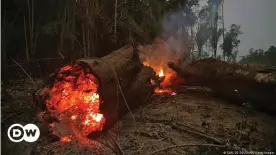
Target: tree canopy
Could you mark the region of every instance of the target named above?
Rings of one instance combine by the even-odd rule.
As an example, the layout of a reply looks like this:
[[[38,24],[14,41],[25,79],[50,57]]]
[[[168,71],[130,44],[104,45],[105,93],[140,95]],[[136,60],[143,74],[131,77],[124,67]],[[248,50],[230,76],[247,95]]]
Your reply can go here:
[[[241,26],[240,25],[232,24],[230,27],[229,31],[226,34],[223,42],[220,46],[223,51],[224,55],[228,58],[228,62],[229,61],[237,56],[236,50],[235,52],[233,51],[237,46],[238,48],[238,46],[240,42],[239,38],[238,38],[240,34],[242,34],[241,30],[240,29]]]
[[[242,59],[240,61],[241,64],[252,64],[261,65],[272,66],[276,66],[276,47],[271,45],[267,51],[262,50],[264,49],[260,49],[254,50],[256,49],[251,48],[248,53],[250,53],[247,55],[242,57]]]

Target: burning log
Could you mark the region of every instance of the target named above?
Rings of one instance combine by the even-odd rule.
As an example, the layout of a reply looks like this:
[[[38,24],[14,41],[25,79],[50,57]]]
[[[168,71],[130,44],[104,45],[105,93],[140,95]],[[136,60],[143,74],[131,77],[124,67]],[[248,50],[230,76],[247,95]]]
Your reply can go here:
[[[201,86],[205,86],[211,88],[214,92],[220,96],[225,97],[232,100],[242,102],[242,103],[249,102],[255,107],[259,109],[271,112],[271,111],[276,112],[276,72],[271,70],[269,71],[258,71],[254,69],[250,68],[246,68],[242,66],[234,64],[230,64],[219,60],[213,59],[204,59],[191,64],[186,66],[181,66],[171,62],[167,65],[172,69],[177,72],[179,76],[183,77],[186,85]]]
[[[55,128],[59,137],[68,137],[72,133],[77,136],[81,137],[86,136],[92,137],[91,133],[96,133],[99,131],[106,130],[112,126],[117,121],[118,117],[122,116],[130,110],[144,103],[153,93],[156,85],[150,84],[152,80],[158,80],[153,69],[149,67],[144,66],[140,60],[136,49],[130,46],[127,46],[113,52],[106,56],[101,58],[81,59],[77,60],[75,64],[71,66],[69,65],[62,68],[57,75],[54,83],[51,85],[46,94],[48,95],[45,99],[46,106],[52,117],[53,117],[60,121],[50,125]]]

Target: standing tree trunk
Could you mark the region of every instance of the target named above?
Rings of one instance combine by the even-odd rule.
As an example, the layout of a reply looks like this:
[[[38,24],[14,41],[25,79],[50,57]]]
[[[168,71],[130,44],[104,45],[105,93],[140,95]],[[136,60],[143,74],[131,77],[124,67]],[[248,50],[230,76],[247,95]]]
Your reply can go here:
[[[84,51],[83,56],[85,58],[87,58],[87,52],[86,39],[85,39],[87,34],[85,32],[85,28],[84,23],[81,24],[82,28],[82,35],[83,49],[84,47],[83,53]]]
[[[31,2],[30,4],[30,0],[27,0],[28,12],[28,28],[29,28],[27,32],[29,32],[27,33],[29,34],[27,38],[28,40],[29,51],[30,49],[29,54],[31,54],[31,57],[34,58],[35,54],[35,44],[34,46],[35,42],[34,29],[34,0],[31,0]]]
[[[223,44],[224,42],[225,33],[224,22],[224,0],[222,0],[222,18],[223,30],[223,34],[222,32],[223,38]],[[225,51],[223,51],[223,58],[225,62]]]
[[[25,41],[25,46],[26,60],[29,61],[30,60],[29,55],[29,46],[28,39],[27,28],[26,19],[24,15],[24,27]]]
[[[117,35],[116,37],[117,33],[117,0],[115,0],[115,4],[114,15],[114,39],[115,43],[116,41]]]

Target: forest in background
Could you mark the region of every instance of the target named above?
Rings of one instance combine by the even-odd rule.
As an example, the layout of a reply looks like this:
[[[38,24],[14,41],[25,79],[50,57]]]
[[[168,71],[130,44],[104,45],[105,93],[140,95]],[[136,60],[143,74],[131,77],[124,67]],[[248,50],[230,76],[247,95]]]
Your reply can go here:
[[[276,47],[271,45],[267,51],[265,51],[262,49],[258,49],[256,50],[252,48],[248,51],[249,54],[245,56],[244,55],[240,61],[241,64],[248,64],[257,65],[261,65],[269,67],[275,67],[276,65]]]
[[[239,50],[241,30],[242,25],[233,24],[229,27],[224,27],[223,8],[223,0],[123,0],[2,0],[1,54],[2,68],[1,94],[3,154],[113,154],[158,154],[162,152],[180,154],[220,154],[225,150],[260,151],[276,151],[275,117],[261,112],[266,110],[272,113],[276,111],[275,100],[275,70],[258,70],[260,65],[266,67],[275,67],[275,47],[271,46],[267,51],[259,49],[251,49],[247,55],[238,60]],[[106,55],[110,57],[98,63],[92,72],[102,84],[106,83],[106,87],[102,85],[99,91],[106,90],[105,94],[114,94],[101,100],[106,105],[114,105],[110,113],[118,112],[118,105],[143,105],[136,109],[130,109],[128,114],[121,118],[117,118],[117,123],[111,130],[110,135],[101,133],[101,138],[87,147],[81,147],[74,142],[65,144],[62,137],[58,137],[49,132],[49,124],[52,119],[48,113],[44,113],[47,106],[46,99],[50,99],[56,93],[48,94],[56,81],[56,75],[52,73],[61,67],[80,58],[101,57]],[[161,53],[163,47],[154,47],[159,43],[169,44],[174,49],[179,46],[184,58],[182,67],[178,62],[170,61],[164,63],[170,71],[184,78],[184,84],[169,93],[162,89],[160,82],[171,76],[166,72],[162,74],[145,66],[138,70],[140,61],[133,56],[133,49],[120,51],[114,55],[112,51],[118,49],[127,44],[139,45],[150,44],[141,47],[153,47],[157,54]],[[25,124],[31,123],[38,124],[41,131],[41,137],[37,143],[13,143],[6,137],[9,126],[14,123]],[[76,95],[62,91],[68,97],[82,97],[91,90],[78,91],[83,95]],[[235,63],[256,65],[254,69],[235,65]],[[157,84],[160,92],[145,93]],[[159,76],[156,84],[151,83],[154,72]],[[64,102],[72,107],[72,103],[64,98]],[[177,83],[179,79],[173,77],[172,81]],[[99,92],[100,99],[105,96]],[[185,60],[193,63],[186,65]],[[113,60],[121,61],[115,64]]]
[[[76,60],[78,58],[97,57],[101,57],[129,43],[150,44],[158,37],[166,40],[171,37],[181,41],[181,44],[185,45],[190,61],[198,60],[204,58],[213,57],[233,63],[235,63],[238,55],[239,35],[243,33],[240,30],[241,25],[232,24],[230,28],[224,28],[223,9],[223,0],[208,0],[205,5],[199,6],[199,0],[163,0],[159,1],[137,0],[92,0],[2,0],[2,39],[1,52],[2,69],[3,73],[10,73],[21,69],[19,65],[26,69],[31,75],[36,76],[35,73],[39,76],[47,74],[63,64]],[[242,57],[241,63],[264,63],[272,65],[275,58],[275,47],[267,51],[269,52],[255,51],[253,49],[249,56]],[[217,54],[219,47],[223,51],[221,56]],[[19,73],[15,73],[11,76],[18,76]],[[218,44],[223,40],[221,45]]]

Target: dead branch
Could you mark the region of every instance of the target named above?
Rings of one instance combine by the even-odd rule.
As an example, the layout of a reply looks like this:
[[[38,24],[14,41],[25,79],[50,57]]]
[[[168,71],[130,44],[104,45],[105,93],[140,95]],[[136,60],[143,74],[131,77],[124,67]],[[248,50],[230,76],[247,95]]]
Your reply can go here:
[[[194,131],[187,129],[182,128],[176,125],[172,125],[174,124],[170,125],[173,126],[171,127],[182,131],[196,135],[201,137],[205,137],[204,138],[212,141],[219,144],[224,144],[224,142],[220,140],[219,139],[209,135],[195,131]]]
[[[28,62],[29,60],[29,50],[28,41],[27,30],[26,19],[24,15],[24,28],[25,40],[25,44],[26,48],[25,46],[26,50],[25,48],[26,54],[26,58]]]
[[[33,62],[36,63],[40,61],[51,60],[64,59],[61,57],[57,57],[55,58],[41,58],[29,61],[30,62],[23,63],[19,63],[17,64],[23,65],[28,64]],[[4,66],[7,68],[17,66],[19,65],[15,64],[13,65]]]
[[[36,88],[35,84],[33,80],[30,76],[20,64],[17,63],[19,62],[17,62],[13,59],[10,57],[11,60],[18,65],[27,76],[32,82],[33,84],[34,89],[36,89]]]
[[[114,15],[114,38],[116,43],[116,39],[117,35],[116,37],[117,33],[117,6],[118,6],[117,2],[118,4],[117,0],[115,0],[115,4]]]
[[[115,149],[116,148],[116,150],[118,150],[116,151],[118,153],[118,155],[123,155],[122,149],[120,147],[119,143],[117,141],[115,141],[114,136],[110,131],[109,132],[111,136],[110,136],[112,141]],[[118,151],[118,152],[117,151]]]
[[[150,122],[160,123],[164,123],[163,124],[171,126],[171,127],[181,131],[193,134],[204,138],[219,144],[223,144],[225,143],[221,140],[218,140],[220,139],[214,137],[200,132],[195,129],[193,129],[190,127],[189,127],[190,129],[185,129],[180,127],[180,126],[184,126],[184,127],[186,126],[179,123],[174,123],[169,120],[155,120],[151,118],[144,118],[144,120],[146,120]],[[138,121],[140,120],[142,119],[138,119]]]
[[[100,140],[97,140],[97,142],[106,147],[112,151],[117,155],[118,155],[118,154],[115,148],[113,147],[108,143],[101,142]]]
[[[171,149],[179,147],[183,147],[196,146],[203,146],[214,147],[225,148],[226,146],[225,145],[221,145],[209,144],[183,144],[179,145],[175,145],[171,146],[161,149],[147,155],[153,155],[158,153],[161,152]]]
[[[12,114],[9,114],[11,115],[6,117],[2,116],[1,118],[1,122],[3,123],[8,121],[9,120],[10,120],[15,117],[25,113],[25,111],[17,111],[13,112]]]

